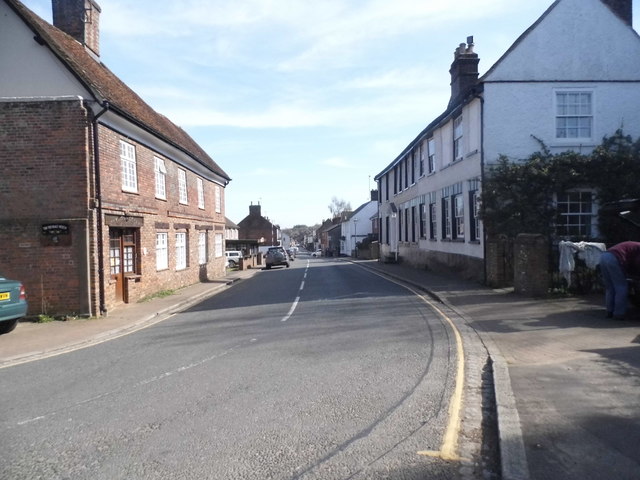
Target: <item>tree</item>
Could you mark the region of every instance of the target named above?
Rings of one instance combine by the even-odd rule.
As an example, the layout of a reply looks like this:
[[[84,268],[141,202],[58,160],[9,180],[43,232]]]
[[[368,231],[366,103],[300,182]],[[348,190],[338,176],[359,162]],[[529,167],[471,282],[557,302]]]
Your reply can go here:
[[[313,226],[299,225],[295,225],[294,227],[287,229],[283,229],[283,232],[290,236],[291,239],[296,241],[300,245],[306,246],[305,241],[306,238],[312,236],[314,231],[320,226],[318,225]]]
[[[625,199],[640,198],[640,185],[637,180],[640,176],[640,140],[634,141],[619,129],[613,136],[604,138],[602,143],[588,156],[569,151],[553,155],[541,142],[542,150],[523,160],[511,161],[504,156],[490,169],[484,182],[481,198],[481,216],[488,235],[503,234],[513,238],[520,233],[539,233],[549,237],[553,236],[555,224],[559,214],[554,203],[554,195],[578,188],[587,188],[595,190],[595,199],[599,205]],[[599,216],[599,228],[602,239],[609,243],[613,243],[626,233],[621,231],[619,219]]]
[[[328,206],[333,218],[337,217],[346,211],[351,211],[351,204],[343,199],[339,199],[335,196],[331,198],[331,202]]]

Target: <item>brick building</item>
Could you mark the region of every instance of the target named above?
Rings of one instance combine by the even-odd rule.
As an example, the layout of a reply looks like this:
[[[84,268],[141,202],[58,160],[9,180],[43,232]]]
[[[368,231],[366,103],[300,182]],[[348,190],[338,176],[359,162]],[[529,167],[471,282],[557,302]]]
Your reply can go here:
[[[17,0],[0,0],[0,60],[3,72],[0,76],[0,162],[4,171],[0,179],[0,269],[3,275],[24,281],[29,297],[30,313],[97,315],[121,304],[134,301],[164,289],[174,289],[224,274],[224,189],[231,179],[188,134],[151,108],[99,61],[99,6],[92,0],[53,0],[54,27],[37,16]]]
[[[281,245],[281,231],[279,226],[274,224],[261,214],[261,205],[250,205],[249,210],[249,215],[238,223],[240,239],[249,240],[257,240],[259,245],[269,246],[274,245],[278,246]]]

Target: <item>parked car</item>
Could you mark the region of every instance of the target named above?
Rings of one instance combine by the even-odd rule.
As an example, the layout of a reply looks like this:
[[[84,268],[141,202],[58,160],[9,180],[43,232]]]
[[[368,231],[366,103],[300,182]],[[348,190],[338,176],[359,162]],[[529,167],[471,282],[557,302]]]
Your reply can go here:
[[[314,257],[320,257],[322,254],[322,250],[320,249],[317,250],[312,253],[313,258]]]
[[[289,269],[290,265],[287,254],[283,247],[270,247],[266,253],[265,258],[266,268],[269,269],[273,266],[284,265]]]
[[[227,260],[227,266],[232,268],[236,267],[239,263],[240,260],[243,256],[241,251],[226,251],[225,253]]]
[[[13,330],[16,326],[19,319],[27,315],[27,304],[25,288],[20,281],[10,280],[0,276],[0,334],[4,334]]]

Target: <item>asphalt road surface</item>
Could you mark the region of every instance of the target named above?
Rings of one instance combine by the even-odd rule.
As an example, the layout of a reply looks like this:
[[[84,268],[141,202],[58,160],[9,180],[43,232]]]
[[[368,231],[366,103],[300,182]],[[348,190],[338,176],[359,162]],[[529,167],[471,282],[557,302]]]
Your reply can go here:
[[[348,262],[301,257],[290,267],[263,271],[192,308],[136,333],[68,354],[0,370],[0,479],[424,479],[458,479],[459,464],[416,453],[441,448],[449,417],[448,410],[456,380],[456,342],[450,326],[420,298],[400,286]]]

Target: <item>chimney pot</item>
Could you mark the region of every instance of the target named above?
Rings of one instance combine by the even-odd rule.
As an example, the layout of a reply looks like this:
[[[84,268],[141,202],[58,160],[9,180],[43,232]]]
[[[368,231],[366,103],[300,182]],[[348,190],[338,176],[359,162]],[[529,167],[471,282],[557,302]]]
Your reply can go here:
[[[453,62],[450,69],[451,79],[451,92],[450,105],[457,100],[460,95],[476,84],[479,74],[478,70],[479,58],[477,54],[473,52],[473,37],[469,36],[466,43],[461,43],[455,53]]]

